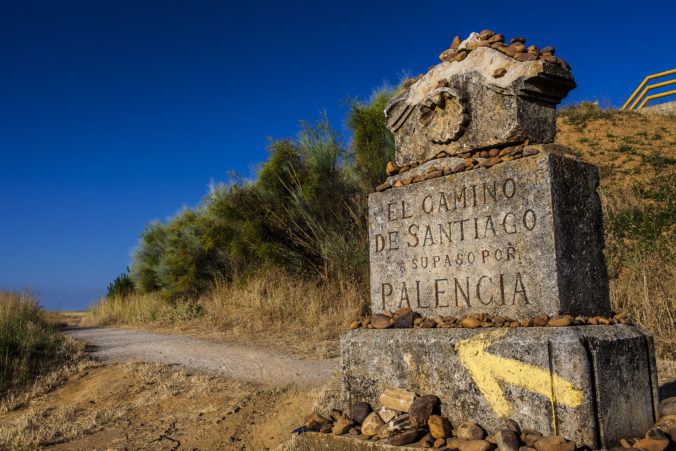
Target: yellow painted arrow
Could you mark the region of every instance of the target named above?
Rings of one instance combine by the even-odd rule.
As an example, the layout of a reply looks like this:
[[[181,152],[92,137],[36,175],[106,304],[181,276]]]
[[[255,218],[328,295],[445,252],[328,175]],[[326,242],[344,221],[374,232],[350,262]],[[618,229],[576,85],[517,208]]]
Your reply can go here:
[[[505,397],[497,381],[500,380],[508,384],[518,386],[547,398],[552,402],[552,413],[555,402],[571,407],[578,407],[581,403],[583,394],[580,389],[557,375],[531,364],[490,354],[485,349],[495,343],[507,333],[507,329],[498,329],[490,332],[479,334],[455,344],[455,349],[460,360],[471,376],[484,397],[492,409],[498,416],[505,417],[510,415],[514,410],[512,405]]]

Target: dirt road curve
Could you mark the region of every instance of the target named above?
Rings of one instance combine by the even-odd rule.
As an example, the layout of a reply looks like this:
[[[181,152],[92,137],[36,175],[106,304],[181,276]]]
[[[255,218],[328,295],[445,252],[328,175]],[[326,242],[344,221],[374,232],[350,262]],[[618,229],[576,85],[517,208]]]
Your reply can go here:
[[[92,355],[96,360],[121,362],[135,360],[150,362],[161,362],[180,365],[185,367],[219,373],[231,378],[269,385],[279,386],[294,382],[302,384],[318,386],[327,382],[337,372],[339,364],[337,360],[302,360],[281,354],[195,338],[182,336],[157,334],[143,331],[93,327],[94,328],[79,327],[66,330],[69,335],[86,341],[93,345]]]

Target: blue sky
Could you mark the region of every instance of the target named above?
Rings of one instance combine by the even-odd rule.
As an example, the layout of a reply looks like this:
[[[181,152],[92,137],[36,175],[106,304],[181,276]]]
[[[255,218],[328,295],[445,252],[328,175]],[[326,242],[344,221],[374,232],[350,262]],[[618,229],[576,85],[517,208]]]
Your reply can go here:
[[[47,308],[81,309],[104,293],[106,285],[126,268],[143,227],[149,220],[169,218],[184,205],[196,205],[206,193],[211,180],[224,181],[230,169],[246,177],[255,177],[257,164],[266,158],[266,139],[296,135],[299,120],[315,120],[324,109],[335,126],[343,130],[346,96],[365,98],[378,86],[398,83],[405,74],[416,75],[438,62],[438,53],[449,47],[453,37],[488,28],[509,37],[525,36],[528,44],[556,46],[557,55],[569,61],[578,85],[565,102],[599,99],[602,105],[620,106],[646,74],[676,68],[673,32],[676,5],[672,2],[469,2],[441,1],[239,2],[150,0],[62,1],[0,0],[0,267],[0,288],[37,288]]]

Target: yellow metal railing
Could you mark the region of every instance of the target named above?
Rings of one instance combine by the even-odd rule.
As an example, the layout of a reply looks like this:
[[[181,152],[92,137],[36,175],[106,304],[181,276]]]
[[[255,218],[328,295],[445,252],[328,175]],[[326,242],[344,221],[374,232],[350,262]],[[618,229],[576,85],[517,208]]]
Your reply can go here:
[[[673,74],[676,74],[676,69],[675,69],[647,76],[621,108],[622,111],[626,109],[631,102],[631,105],[628,109],[630,110],[643,108],[646,103],[650,100],[663,97],[674,94],[676,94],[676,90],[666,92],[652,95],[645,97],[638,107],[636,109],[636,106],[647,92],[653,89],[669,85],[676,83],[676,79],[645,86],[648,81],[657,78]],[[637,96],[640,91],[641,93]]]

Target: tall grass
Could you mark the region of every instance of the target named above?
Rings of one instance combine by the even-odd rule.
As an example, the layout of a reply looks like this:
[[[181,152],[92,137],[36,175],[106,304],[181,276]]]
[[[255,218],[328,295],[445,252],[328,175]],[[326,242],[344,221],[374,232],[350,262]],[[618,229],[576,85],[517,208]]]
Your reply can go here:
[[[11,391],[30,384],[38,377],[53,369],[79,358],[81,348],[79,344],[59,333],[57,326],[49,320],[46,313],[40,306],[35,296],[29,291],[10,291],[0,290],[0,400]]]

